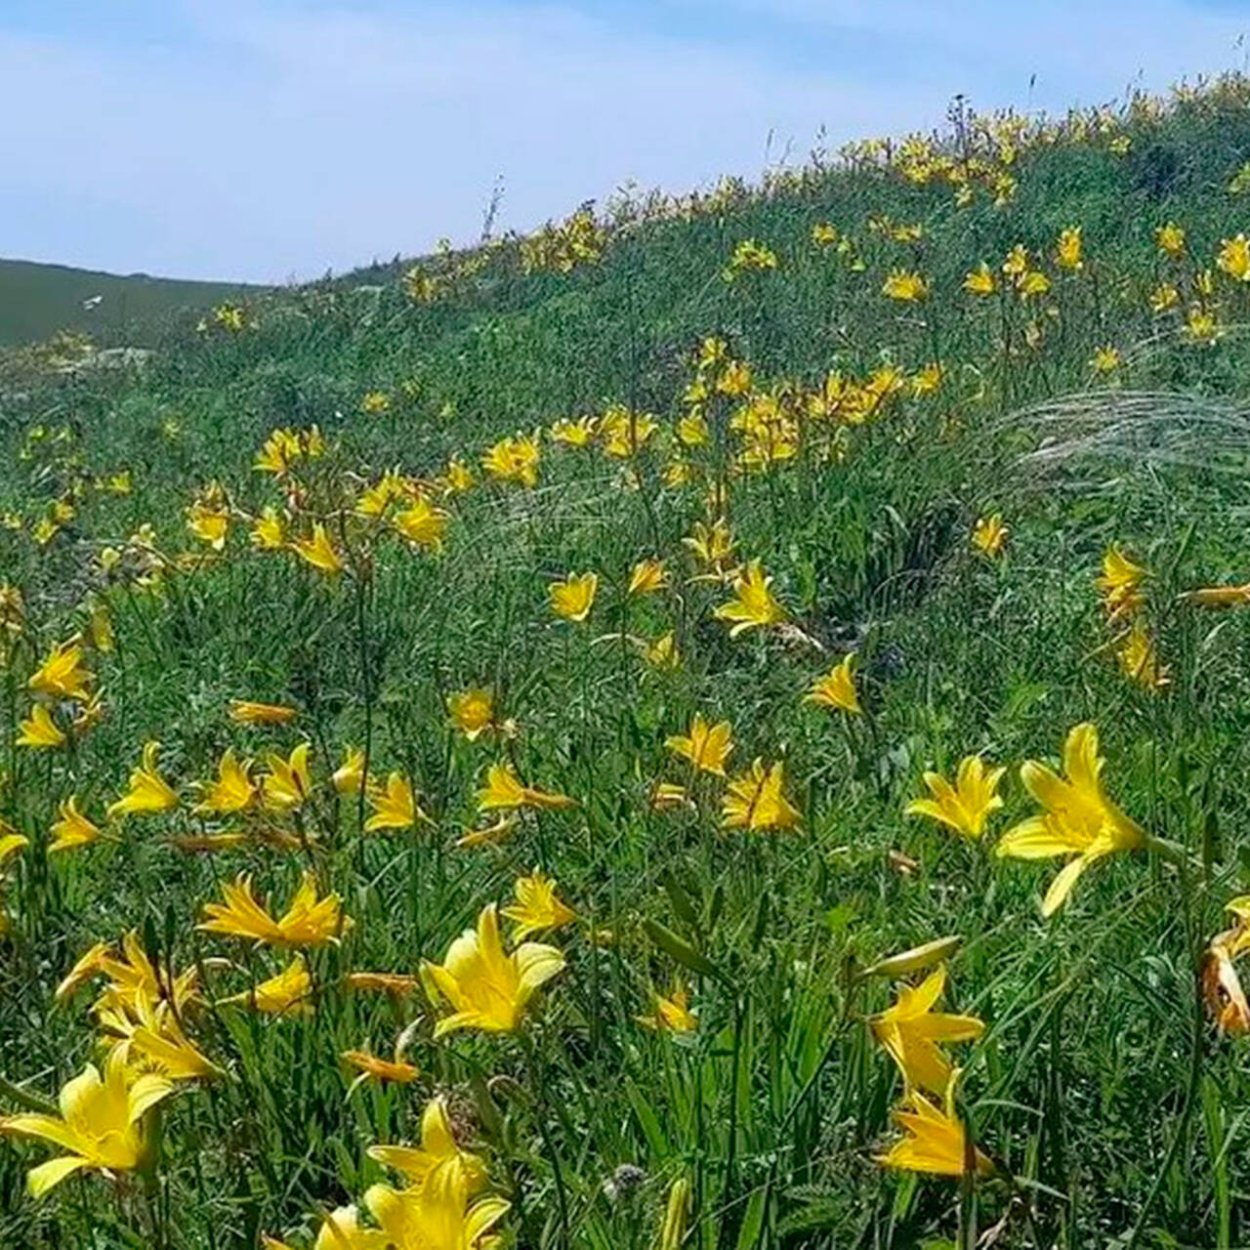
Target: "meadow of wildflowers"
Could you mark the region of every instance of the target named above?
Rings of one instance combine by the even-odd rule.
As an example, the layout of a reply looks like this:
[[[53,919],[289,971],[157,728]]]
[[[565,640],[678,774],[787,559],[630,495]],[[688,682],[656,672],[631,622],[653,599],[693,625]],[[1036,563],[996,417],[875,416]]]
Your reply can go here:
[[[494,1246],[576,1248],[1238,1246],[1250,1241],[1244,953],[1250,949],[1250,846],[1243,831],[1250,746],[1250,409],[1250,80],[1236,76],[1051,122],[954,110],[946,133],[867,143],[697,197],[635,196],[463,254],[448,249],[366,285],[326,281],[169,323],[153,357],[132,370],[66,370],[64,342],[0,358],[0,1244],[53,1250],[465,1250]]]

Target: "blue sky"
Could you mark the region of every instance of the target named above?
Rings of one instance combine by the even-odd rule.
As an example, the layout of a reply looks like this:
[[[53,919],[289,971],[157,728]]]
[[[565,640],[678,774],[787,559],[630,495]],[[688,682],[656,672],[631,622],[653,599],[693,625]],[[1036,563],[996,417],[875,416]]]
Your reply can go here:
[[[128,272],[280,282],[428,249],[439,236],[472,240],[497,177],[505,188],[500,225],[525,229],[631,181],[678,191],[711,183],[719,173],[757,174],[767,163],[804,157],[823,128],[829,142],[936,125],[953,95],[963,91],[979,107],[1062,108],[1111,100],[1135,82],[1159,89],[1182,77],[1246,65],[1249,0],[369,0],[3,0],[0,20],[0,254]]]

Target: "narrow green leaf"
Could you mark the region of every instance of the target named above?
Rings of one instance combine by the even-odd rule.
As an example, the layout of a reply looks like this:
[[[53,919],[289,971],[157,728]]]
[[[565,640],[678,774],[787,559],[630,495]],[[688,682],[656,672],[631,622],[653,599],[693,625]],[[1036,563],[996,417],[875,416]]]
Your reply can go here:
[[[701,975],[716,978],[721,975],[717,967],[694,947],[671,930],[655,921],[648,919],[644,921],[645,931],[652,942],[677,962]]]

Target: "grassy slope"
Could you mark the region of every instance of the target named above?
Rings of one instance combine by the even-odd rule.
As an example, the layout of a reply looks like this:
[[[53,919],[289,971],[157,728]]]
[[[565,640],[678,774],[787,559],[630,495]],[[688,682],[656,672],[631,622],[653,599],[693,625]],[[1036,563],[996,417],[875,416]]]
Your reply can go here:
[[[437,833],[358,841],[353,810],[336,811],[319,864],[358,922],[343,950],[317,956],[319,978],[343,967],[413,969],[537,863],[586,918],[618,935],[608,951],[563,932],[571,964],[537,1031],[537,1085],[580,1246],[647,1246],[669,1181],[684,1171],[695,1181],[695,1245],[776,1243],[914,1246],[955,1231],[959,1197],[943,1182],[904,1183],[872,1166],[898,1080],[857,1019],[888,1001],[881,986],[851,998],[843,969],[947,932],[964,935],[946,1001],[990,1024],[968,1061],[965,1100],[980,1139],[1041,1193],[1030,1232],[1016,1206],[1003,1244],[1089,1245],[1143,1224],[1192,1246],[1245,1242],[1234,1213],[1250,1179],[1235,1137],[1250,1093],[1238,1047],[1206,1031],[1194,993],[1193,957],[1240,877],[1247,738],[1247,623],[1175,609],[1178,588],[1245,575],[1242,426],[1201,427],[1218,398],[1244,399],[1249,355],[1234,328],[1212,349],[1194,349],[1148,309],[1145,295],[1165,271],[1152,232],[1170,218],[1189,228],[1194,270],[1246,222],[1226,183],[1250,152],[1246,109],[1208,104],[1135,129],[1128,157],[1083,142],[1025,154],[1013,204],[954,210],[949,192],[878,173],[830,173],[792,191],[621,236],[596,267],[528,277],[500,262],[449,302],[414,308],[397,285],[373,293],[318,286],[261,303],[243,335],[171,335],[143,378],[81,378],[35,391],[0,413],[13,452],[0,501],[32,520],[80,470],[134,469],[133,495],[87,495],[73,526],[38,553],[26,534],[0,533],[4,566],[24,588],[41,649],[66,630],[85,591],[100,588],[95,554],[151,520],[168,551],[189,547],[180,517],[193,489],[217,478],[248,511],[280,496],[248,466],[273,426],[317,423],[342,446],[309,479],[315,496],[342,470],[434,474],[457,451],[473,462],[494,437],[621,401],[675,418],[698,340],[721,333],[766,383],[944,360],[948,379],[937,397],[901,398],[886,418],[851,433],[846,463],[798,462],[734,482],[731,516],[742,555],[761,558],[794,617],[829,648],[858,639],[868,718],[848,724],[798,700],[828,658],[759,634],[731,642],[710,611],[725,592],[701,582],[638,605],[620,594],[630,563],[653,553],[692,573],[680,541],[705,514],[703,488],[663,488],[658,458],[643,458],[640,489],[623,489],[619,463],[547,445],[538,491],[480,490],[456,501],[446,549],[437,560],[386,546],[364,599],[275,557],[250,557],[236,528],[229,561],[172,582],[164,600],[109,590],[119,650],[98,660],[110,715],[69,761],[8,751],[7,817],[37,840],[9,898],[15,930],[0,982],[0,1071],[50,1090],[80,1066],[89,1046],[83,1000],[48,1015],[51,986],[90,941],[136,927],[180,963],[228,951],[240,967],[207,974],[219,996],[275,961],[188,932],[197,905],[240,869],[284,899],[298,875],[291,856],[255,848],[212,859],[179,858],[159,844],[161,830],[195,827],[186,816],[126,826],[123,840],[48,862],[38,848],[57,798],[73,790],[98,818],[147,737],[160,737],[170,778],[206,777],[226,744],[257,755],[298,735],[236,730],[221,715],[230,696],[288,699],[302,706],[322,778],[370,717],[377,760],[417,779]],[[368,1040],[383,1053],[412,1013],[329,993],[312,1021],[262,1022],[214,1011],[197,1034],[232,1077],[170,1105],[165,1166],[178,1246],[243,1246],[379,1179],[364,1146],[413,1132],[413,1098],[367,1089],[345,1103],[335,1053]],[[1205,856],[1211,880],[1180,891],[1175,874],[1139,856],[1100,864],[1057,919],[1040,922],[1035,899],[1054,869],[1007,863],[900,813],[926,769],[980,750],[1003,764],[1056,753],[1067,727],[1091,717],[1101,725],[1110,788],[1137,820]],[[433,1045],[423,1025],[410,1054],[436,1086],[468,1099],[522,1244],[559,1243],[555,1178],[527,1100],[474,1078],[534,1079],[517,1044],[487,1037]],[[697,711],[734,721],[735,763],[783,757],[804,833],[755,839],[717,833],[715,783],[700,784],[703,815],[650,811],[651,781],[682,776],[661,744]],[[493,746],[451,740],[441,705],[447,691],[491,683],[523,731],[509,751],[527,781],[576,795],[580,809],[528,822],[498,853],[454,849]],[[1163,695],[1135,688],[1109,659],[1091,582],[1108,543],[1121,540],[1155,569],[1150,618],[1174,683]],[[1020,242],[1048,257],[1061,227],[1085,229],[1086,271],[1054,276],[1044,348],[1025,347],[1023,310],[962,295],[963,274]],[[95,1184],[37,1208],[19,1199],[18,1158],[0,1151],[0,1226],[27,1245],[63,1245],[91,1220],[122,1245],[143,1204],[106,1202]],[[643,934],[643,916],[681,929],[727,976],[694,979],[702,1029],[689,1047],[643,1033],[632,1020],[677,969]],[[1026,455],[1074,427],[1029,415],[1035,403],[1090,392],[1104,418],[1125,393],[1151,393],[1143,422],[1105,447],[1042,463]],[[585,630],[551,625],[546,582],[584,568],[600,573],[600,603]],[[616,636],[676,630],[685,663],[676,673],[649,671]],[[971,520],[995,508],[1012,524],[1010,559],[994,566],[968,552]],[[718,275],[735,243],[749,236],[778,250],[780,270],[727,284]],[[922,268],[935,293],[923,311],[882,299],[881,280],[897,265]],[[811,225],[828,219],[855,235],[859,270],[810,244]],[[926,226],[918,248],[874,236],[866,218],[878,212]],[[623,1162],[646,1170],[640,1195],[613,1206],[600,1183]],[[1093,380],[1088,360],[1106,342],[1129,354],[1116,380]],[[1245,293],[1221,275],[1218,302],[1229,327],[1245,320]],[[1033,809],[1013,775],[996,832]],[[378,388],[393,398],[387,414],[363,416],[360,398]],[[1004,1189],[981,1196],[984,1225],[1008,1211]],[[70,457],[31,429],[70,427]],[[15,682],[6,713],[26,712]]]
[[[117,275],[63,266],[0,258],[0,347],[34,342],[61,330],[77,330],[108,341],[144,347],[150,342],[160,321],[183,309],[205,310],[225,300],[241,298],[256,288],[241,284],[176,280],[137,275]],[[98,296],[104,297],[98,306],[87,311],[82,304]]]

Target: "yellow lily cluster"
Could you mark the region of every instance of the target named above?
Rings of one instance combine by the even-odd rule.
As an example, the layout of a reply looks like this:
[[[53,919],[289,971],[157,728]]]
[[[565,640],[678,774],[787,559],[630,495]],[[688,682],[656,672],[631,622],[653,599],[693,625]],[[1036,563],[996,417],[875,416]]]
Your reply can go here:
[[[732,727],[727,720],[711,725],[699,714],[695,714],[687,735],[673,735],[666,739],[665,748],[688,762],[694,777],[706,773],[726,780],[726,788],[721,802],[722,826],[726,829],[741,829],[753,832],[796,828],[801,822],[801,814],[787,799],[784,792],[784,765],[780,760],[768,766],[758,756],[745,771],[733,777],[726,777],[725,762],[733,747]],[[662,796],[662,805],[672,806],[686,801],[687,795],[683,787],[663,784],[656,794]]]
[[[36,750],[56,750],[80,738],[100,720],[104,711],[94,673],[86,667],[86,649],[83,639],[76,637],[54,646],[26,683],[35,700],[26,718],[20,722],[16,745]],[[17,616],[10,615],[10,623],[20,625],[20,597]]]
[[[382,1183],[367,1189],[362,1202],[373,1224],[363,1224],[361,1211],[354,1205],[339,1208],[324,1216],[311,1250],[490,1250],[502,1241],[490,1232],[511,1207],[503,1198],[481,1193],[488,1179],[483,1159],[459,1146],[445,1100],[437,1098],[428,1103],[422,1115],[420,1146],[374,1146],[369,1149],[370,1158],[402,1174],[407,1184],[398,1189]],[[261,1239],[265,1250],[293,1250],[289,1244],[267,1235]]]
[[[1148,690],[1158,691],[1170,684],[1170,672],[1159,662],[1150,628],[1147,623],[1145,585],[1149,577],[1149,570],[1131,559],[1119,546],[1113,545],[1104,553],[1102,571],[1096,582],[1109,625],[1118,630],[1112,644],[1125,675]]]

